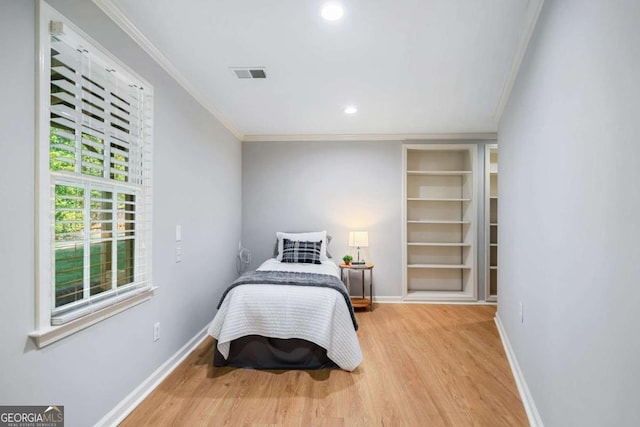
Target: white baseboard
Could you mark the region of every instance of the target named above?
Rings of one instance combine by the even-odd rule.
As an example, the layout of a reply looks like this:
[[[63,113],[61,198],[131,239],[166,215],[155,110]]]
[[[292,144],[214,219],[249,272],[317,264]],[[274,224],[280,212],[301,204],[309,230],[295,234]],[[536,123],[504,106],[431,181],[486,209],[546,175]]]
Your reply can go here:
[[[517,386],[520,396],[528,418],[529,423],[531,427],[544,427],[543,423],[534,401],[518,363],[517,359],[509,341],[498,313],[496,313],[495,320],[500,337]]]
[[[207,330],[209,326],[208,324],[192,338],[126,397],[99,421],[97,422],[96,426],[116,426],[121,422],[173,371],[194,349],[198,347],[207,336]]]

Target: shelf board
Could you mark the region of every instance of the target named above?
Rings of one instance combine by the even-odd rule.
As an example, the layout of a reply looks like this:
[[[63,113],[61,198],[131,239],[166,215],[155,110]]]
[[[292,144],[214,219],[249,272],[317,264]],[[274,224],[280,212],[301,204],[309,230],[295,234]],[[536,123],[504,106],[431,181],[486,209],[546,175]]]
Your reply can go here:
[[[497,200],[498,198],[498,196],[490,196],[490,199],[494,199]]]
[[[472,174],[472,171],[427,171],[409,170],[406,175],[421,176],[436,175],[445,176],[449,176],[468,175]]]
[[[406,301],[427,302],[435,302],[439,301],[446,302],[475,302],[476,298],[468,291],[431,291],[415,290],[409,289],[406,296],[402,299]]]
[[[407,198],[407,201],[416,201],[437,202],[469,202],[472,200],[468,198]]]
[[[470,224],[470,221],[460,220],[408,220],[407,223],[410,224],[456,224],[461,225]]]
[[[492,175],[498,175],[498,171],[497,170],[495,171],[492,170],[490,173]]]
[[[407,267],[410,268],[435,269],[471,269],[471,267],[463,264],[408,264]]]
[[[469,247],[472,245],[469,243],[459,243],[437,242],[426,242],[414,243],[410,242],[406,244],[409,246],[418,246],[439,247]]]
[[[499,245],[496,243],[490,243],[490,246],[492,247],[496,247]]]
[[[490,270],[497,270],[498,267],[496,266],[490,266],[490,268],[489,266]]]
[[[496,221],[495,223],[491,223],[488,225],[492,226],[496,226],[497,228],[498,224]]]

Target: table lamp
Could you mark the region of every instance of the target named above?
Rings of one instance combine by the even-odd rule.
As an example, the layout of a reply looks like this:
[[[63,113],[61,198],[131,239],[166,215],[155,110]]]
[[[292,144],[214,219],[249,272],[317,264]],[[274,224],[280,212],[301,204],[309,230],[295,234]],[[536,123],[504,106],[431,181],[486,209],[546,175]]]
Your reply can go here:
[[[349,247],[357,247],[357,261],[353,261],[352,264],[361,265],[365,264],[364,260],[360,261],[360,247],[368,247],[368,231],[353,231],[349,233]]]

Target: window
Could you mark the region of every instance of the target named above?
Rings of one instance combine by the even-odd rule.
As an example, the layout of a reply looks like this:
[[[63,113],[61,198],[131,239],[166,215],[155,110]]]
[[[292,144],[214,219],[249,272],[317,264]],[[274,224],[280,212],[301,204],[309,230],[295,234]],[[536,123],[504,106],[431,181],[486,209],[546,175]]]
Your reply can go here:
[[[46,331],[55,326],[74,323],[69,333],[84,327],[82,319],[91,316],[89,324],[101,320],[100,316],[126,308],[128,299],[140,303],[142,294],[148,300],[151,289],[151,139],[153,88],[145,82],[46,4],[41,4],[40,43],[41,47],[38,182],[39,187],[38,272],[38,329]]]

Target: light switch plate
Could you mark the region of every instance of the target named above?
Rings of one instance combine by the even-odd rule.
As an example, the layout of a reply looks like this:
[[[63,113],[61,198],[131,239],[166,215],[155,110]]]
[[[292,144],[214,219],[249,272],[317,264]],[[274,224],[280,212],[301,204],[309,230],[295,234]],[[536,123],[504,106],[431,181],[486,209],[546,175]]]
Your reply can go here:
[[[181,225],[176,225],[175,235],[176,241],[181,241]]]

